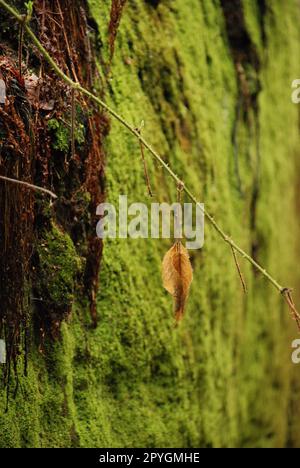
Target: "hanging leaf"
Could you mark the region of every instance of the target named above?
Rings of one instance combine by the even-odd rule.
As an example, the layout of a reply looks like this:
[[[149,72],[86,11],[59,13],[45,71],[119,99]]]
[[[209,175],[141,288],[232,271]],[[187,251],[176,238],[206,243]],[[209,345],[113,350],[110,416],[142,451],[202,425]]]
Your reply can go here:
[[[174,298],[174,307],[175,317],[177,322],[182,319],[187,298],[188,298],[189,290],[193,277],[193,272],[187,249],[178,240],[166,254],[163,260],[162,267],[162,278],[164,287]]]

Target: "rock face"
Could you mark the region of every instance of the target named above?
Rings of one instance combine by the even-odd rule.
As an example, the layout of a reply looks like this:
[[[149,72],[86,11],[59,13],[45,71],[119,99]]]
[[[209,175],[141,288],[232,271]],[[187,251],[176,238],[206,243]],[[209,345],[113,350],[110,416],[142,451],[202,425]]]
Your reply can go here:
[[[101,157],[93,175],[79,176],[80,171],[54,178],[54,187],[64,201],[54,212],[37,208],[35,220],[26,220],[36,228],[34,261],[41,274],[27,274],[23,294],[31,298],[25,307],[27,335],[31,337],[26,360],[27,376],[23,375],[23,353],[17,360],[19,391],[13,396],[17,376],[11,369],[9,408],[5,415],[6,389],[0,390],[0,447],[294,447],[300,444],[299,366],[291,364],[291,342],[298,334],[280,295],[241,259],[241,265],[248,288],[248,296],[243,294],[230,250],[207,223],[204,249],[191,252],[194,277],[184,318],[179,327],[174,328],[172,300],[163,288],[161,280],[161,261],[173,240],[131,239],[105,240],[98,289],[96,279],[102,247],[92,244],[97,222],[94,215],[86,215],[106,193],[106,201],[118,204],[119,194],[128,196],[128,202],[143,202],[150,206],[138,142],[117,122],[111,119],[109,132],[101,127],[101,156],[106,158],[105,186],[95,195],[102,182]],[[143,134],[168,162],[231,236],[285,285],[300,289],[300,274],[297,264],[299,229],[297,221],[299,210],[299,106],[291,102],[291,82],[299,77],[300,17],[299,3],[293,0],[282,2],[239,0],[214,2],[207,0],[133,0],[129,2],[88,0],[77,5],[89,11],[80,24],[93,35],[93,54],[80,59],[86,85],[92,59],[97,68],[95,86],[109,104],[135,126],[145,121]],[[150,180],[156,202],[176,202],[176,186],[146,153]],[[68,134],[58,118],[52,119],[49,130],[52,140],[53,160],[50,170],[67,171],[60,158],[71,152]],[[77,134],[75,144],[82,160],[92,154],[81,147],[87,139]],[[73,216],[89,229],[88,236],[63,218],[67,214]],[[67,203],[83,183],[77,212]],[[52,113],[53,100],[40,112]],[[44,298],[44,307],[38,308],[34,300]],[[45,316],[52,323],[49,331],[44,324]],[[79,185],[70,186],[71,175]],[[6,17],[2,30],[4,36],[8,21]],[[33,208],[32,197],[25,206]],[[9,45],[16,50],[17,40]],[[66,42],[59,45],[67,52]],[[63,10],[69,2],[61,1]]]

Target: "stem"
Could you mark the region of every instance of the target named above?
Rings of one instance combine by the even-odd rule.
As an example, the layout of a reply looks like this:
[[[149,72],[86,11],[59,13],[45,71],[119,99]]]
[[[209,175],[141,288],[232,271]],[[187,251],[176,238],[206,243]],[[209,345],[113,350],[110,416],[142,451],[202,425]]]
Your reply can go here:
[[[231,245],[231,248],[233,256],[235,263],[239,276],[243,289],[244,293],[247,294],[247,287],[241,270],[236,253],[236,252]]]
[[[148,191],[149,196],[152,197],[153,197],[153,193],[151,187],[150,179],[148,171],[147,164],[144,152],[144,147],[142,143],[140,142],[139,141],[140,146],[141,154],[143,165],[144,171],[144,175]],[[143,125],[141,125],[141,127],[137,129],[139,133],[140,134],[141,134],[142,128]],[[143,121],[142,123],[143,124]]]
[[[74,160],[75,156],[75,115],[76,111],[75,106],[75,91],[76,90],[72,89],[71,100],[71,149],[72,157]]]
[[[38,191],[45,193],[49,195],[54,199],[55,199],[59,198],[54,193],[47,189],[31,184],[27,182],[22,181],[15,179],[9,178],[4,176],[0,176],[0,179],[5,181],[17,184],[22,185],[30,189]]]
[[[89,98],[105,110],[131,132],[162,166],[165,170],[174,180],[177,186],[183,183],[179,178],[162,158],[143,137],[138,130],[129,124],[124,118],[111,108],[103,101],[88,90],[83,87],[77,82],[75,82],[70,78],[61,70],[35,35],[26,21],[24,22],[24,16],[20,15],[17,11],[3,0],[0,0],[0,5],[19,22],[24,23],[24,28],[41,54],[59,77],[64,81],[73,89],[78,91]],[[233,250],[237,252],[260,272],[282,295],[286,289],[281,286],[272,276],[249,255],[232,240],[223,230],[205,208],[203,208],[191,191],[183,184],[183,190],[186,194],[201,210],[210,223],[221,237]]]
[[[22,63],[23,47],[24,29],[23,25],[24,24],[20,23],[19,39],[18,52],[18,58],[19,74],[20,78],[22,75]]]

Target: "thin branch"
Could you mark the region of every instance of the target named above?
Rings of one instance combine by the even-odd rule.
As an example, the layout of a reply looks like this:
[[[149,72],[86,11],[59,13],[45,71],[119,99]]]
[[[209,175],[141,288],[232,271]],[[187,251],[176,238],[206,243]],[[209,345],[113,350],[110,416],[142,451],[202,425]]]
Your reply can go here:
[[[22,74],[22,63],[23,47],[24,29],[23,23],[20,23],[19,28],[20,28],[19,32],[19,36],[18,55],[18,61],[19,75],[21,78]]]
[[[0,176],[0,179],[5,181],[8,182],[18,184],[26,187],[33,190],[38,191],[45,193],[49,195],[54,199],[55,199],[59,198],[54,193],[47,189],[31,184],[27,182],[22,181],[15,179],[9,178],[4,176]]]
[[[78,82],[78,80],[74,64],[73,60],[69,43],[66,32],[64,24],[64,18],[63,13],[61,9],[60,2],[61,1],[57,0],[57,5],[61,19],[61,25],[65,41],[68,54],[70,63],[71,64],[71,68],[75,81]]]
[[[144,175],[148,191],[149,196],[152,197],[153,197],[153,193],[151,187],[150,179],[145,156],[144,151],[144,147],[140,140],[139,145],[140,143],[140,148],[143,165],[144,171]],[[137,128],[138,133],[141,134],[142,129],[144,125],[144,121],[143,120],[139,128]]]
[[[182,181],[177,184],[177,205],[176,209],[174,213],[175,218],[174,233],[174,239],[177,244],[181,244],[182,236],[182,214],[181,210],[178,210],[178,206],[182,206],[182,194],[184,187],[184,185]]]
[[[164,169],[174,180],[177,185],[182,181],[179,178],[169,166],[162,158],[143,137],[136,128],[128,123],[124,118],[111,108],[103,101],[88,90],[83,87],[77,82],[75,82],[62,71],[32,31],[27,22],[25,22],[24,28],[39,51],[58,76],[63,80],[73,89],[78,91],[89,98],[100,106],[132,133],[151,154]],[[242,257],[255,267],[281,294],[286,289],[279,284],[269,273],[231,239],[223,230],[214,219],[198,201],[191,191],[185,185],[183,189],[187,195],[199,208],[220,236],[234,251],[239,253]],[[24,21],[24,17],[20,14],[4,0],[0,0],[0,5],[20,23]]]
[[[76,114],[75,105],[75,91],[73,88],[71,91],[71,149],[72,159],[76,158],[75,157],[75,112]]]
[[[288,305],[291,311],[293,317],[297,324],[299,330],[300,332],[300,315],[294,303],[292,295],[292,290],[288,288],[285,288],[282,292],[282,294]]]
[[[231,245],[231,248],[234,259],[238,273],[240,278],[244,293],[247,294],[247,287],[241,270],[237,257],[236,253],[233,247]]]

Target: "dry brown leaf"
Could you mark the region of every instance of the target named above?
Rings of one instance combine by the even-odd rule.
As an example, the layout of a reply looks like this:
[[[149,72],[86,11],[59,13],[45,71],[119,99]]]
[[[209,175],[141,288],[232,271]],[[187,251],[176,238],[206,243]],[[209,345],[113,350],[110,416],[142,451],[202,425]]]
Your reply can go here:
[[[193,272],[187,249],[183,246],[181,242],[176,242],[166,254],[162,263],[162,279],[164,288],[175,298],[174,307],[176,321],[180,321],[182,319],[187,298],[188,298],[189,290],[193,277]]]

